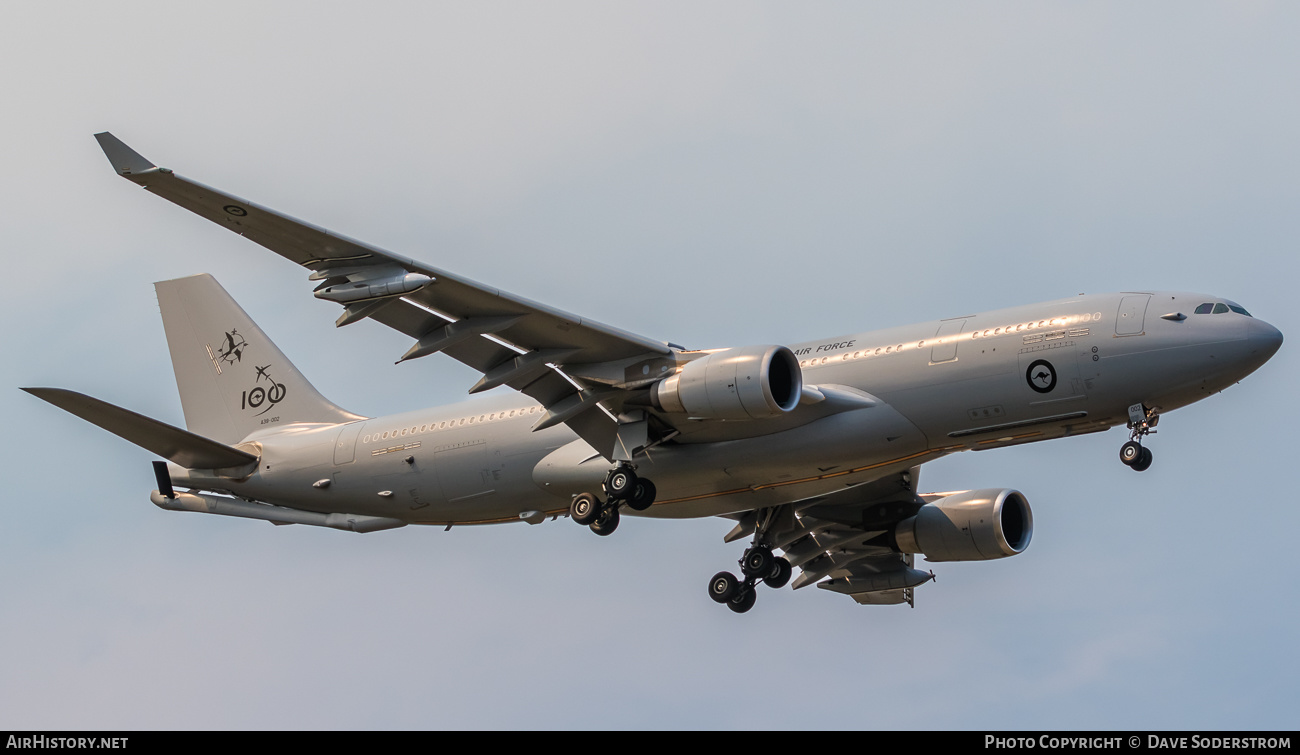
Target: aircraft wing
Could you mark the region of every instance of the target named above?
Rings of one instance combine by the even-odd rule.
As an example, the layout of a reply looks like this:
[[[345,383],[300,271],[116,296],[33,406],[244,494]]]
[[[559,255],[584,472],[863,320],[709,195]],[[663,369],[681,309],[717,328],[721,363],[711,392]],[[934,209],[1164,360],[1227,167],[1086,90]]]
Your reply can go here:
[[[729,542],[750,536],[758,526],[765,527],[767,539],[800,573],[791,584],[795,590],[815,583],[818,588],[851,596],[859,604],[913,604],[913,588],[933,578],[933,574],[915,569],[913,555],[896,552],[889,541],[889,534],[900,521],[914,514],[926,501],[914,491],[920,467],[836,492],[740,515],[738,525],[724,538]]]
[[[336,324],[341,326],[369,317],[416,339],[401,361],[442,351],[485,375],[470,393],[507,384],[540,402],[548,410],[535,429],[565,423],[609,459],[618,446],[638,441],[620,438],[616,418],[629,391],[648,384],[677,368],[672,346],[652,340],[537,303],[348,238],[180,176],[145,159],[107,131],[95,136],[118,174],[176,204],[237,233],[311,271],[309,279],[318,282],[317,296],[340,302],[346,308]],[[387,297],[347,302],[349,288],[386,287]],[[641,422],[640,439],[645,440],[645,422]]]

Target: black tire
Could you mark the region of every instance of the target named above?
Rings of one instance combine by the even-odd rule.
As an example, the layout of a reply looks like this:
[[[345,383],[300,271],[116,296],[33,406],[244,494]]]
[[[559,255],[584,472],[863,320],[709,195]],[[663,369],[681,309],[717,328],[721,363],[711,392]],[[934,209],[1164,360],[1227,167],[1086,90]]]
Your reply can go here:
[[[1145,471],[1151,466],[1153,459],[1153,454],[1148,448],[1142,448],[1141,454],[1138,460],[1131,465],[1132,469],[1139,472]]]
[[[783,557],[778,557],[774,559],[774,566],[771,574],[763,580],[765,584],[774,589],[779,589],[785,586],[789,581],[792,575],[793,568],[789,561]]]
[[[731,572],[720,572],[711,579],[709,586],[709,594],[711,599],[718,603],[728,603],[740,593],[741,583]]]
[[[751,588],[743,590],[738,596],[729,601],[727,605],[733,612],[740,613],[748,612],[755,605],[756,599],[756,591]]]
[[[637,478],[633,486],[633,491],[631,497],[626,502],[629,507],[635,511],[643,511],[649,508],[654,502],[656,495],[656,490],[653,483],[643,478]]]
[[[589,525],[596,520],[602,508],[598,499],[590,493],[584,493],[574,497],[571,503],[570,516],[575,522],[581,525]]]
[[[620,500],[625,500],[633,494],[637,477],[629,468],[619,467],[610,471],[605,480],[605,486],[606,492],[611,499]]]
[[[607,536],[613,533],[617,529],[620,519],[619,511],[616,506],[611,505],[603,508],[599,517],[589,525],[590,529],[596,534],[602,536]]]
[[[1121,462],[1128,466],[1132,466],[1138,462],[1142,457],[1144,449],[1137,441],[1129,441],[1122,445],[1120,452],[1120,458]]]
[[[753,547],[746,551],[742,559],[742,571],[746,577],[765,577],[771,574],[774,558],[770,549],[763,547]]]

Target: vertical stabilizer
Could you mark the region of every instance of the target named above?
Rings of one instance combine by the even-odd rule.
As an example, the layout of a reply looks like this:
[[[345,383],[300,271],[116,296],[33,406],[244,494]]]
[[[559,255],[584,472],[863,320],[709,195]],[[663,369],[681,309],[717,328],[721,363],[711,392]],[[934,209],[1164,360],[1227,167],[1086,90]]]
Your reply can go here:
[[[156,283],[155,286],[188,430],[226,444],[238,443],[253,432],[298,422],[339,423],[362,419],[323,398],[211,275],[204,274]]]

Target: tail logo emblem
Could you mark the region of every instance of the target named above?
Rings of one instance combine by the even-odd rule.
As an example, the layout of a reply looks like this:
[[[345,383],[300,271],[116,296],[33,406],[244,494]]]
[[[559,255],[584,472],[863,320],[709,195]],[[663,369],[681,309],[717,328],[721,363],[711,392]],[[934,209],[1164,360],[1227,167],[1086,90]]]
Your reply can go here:
[[[230,331],[225,333],[224,341],[218,351],[218,355],[221,362],[232,365],[240,361],[244,350],[247,345],[246,341],[235,328]]]
[[[264,414],[286,397],[287,389],[284,384],[276,382],[269,373],[271,364],[263,366],[254,366],[256,370],[255,386],[251,389],[243,392],[241,399],[241,410],[248,409],[256,409],[265,406],[256,416]],[[267,387],[260,385],[264,379],[268,383]]]

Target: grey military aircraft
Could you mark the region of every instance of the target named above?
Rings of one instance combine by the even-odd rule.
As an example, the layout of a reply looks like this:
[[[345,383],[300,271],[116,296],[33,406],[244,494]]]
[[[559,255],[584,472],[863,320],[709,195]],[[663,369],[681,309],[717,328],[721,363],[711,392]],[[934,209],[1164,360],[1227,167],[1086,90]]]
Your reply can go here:
[[[867,604],[913,604],[915,588],[934,578],[913,563],[917,553],[932,562],[998,559],[1024,552],[1034,524],[1027,497],[1013,488],[920,494],[919,465],[957,451],[1000,447],[1128,427],[1119,460],[1139,472],[1153,463],[1144,441],[1163,414],[1221,391],[1263,365],[1283,343],[1281,333],[1234,302],[1212,295],[1157,291],[1089,295],[796,344],[696,350],[639,336],[537,303],[338,235],[187,179],[150,162],[107,132],[96,136],[117,173],[151,192],[239,234],[307,269],[317,297],[342,305],[338,327],[369,319],[414,339],[400,362],[441,352],[483,373],[470,394],[506,385],[518,392],[372,419],[342,409],[321,395],[210,275],[158,282],[156,289],[187,426],[184,430],[72,391],[50,388],[24,389],[166,459],[153,463],[159,488],[149,498],[160,508],[366,532],[407,526],[529,522],[565,516],[601,535],[613,534],[623,514],[666,518],[725,517],[736,522],[725,541],[751,538],[737,576],[724,570],[709,580],[708,595],[741,614],[754,606],[758,587],[817,586]]]

